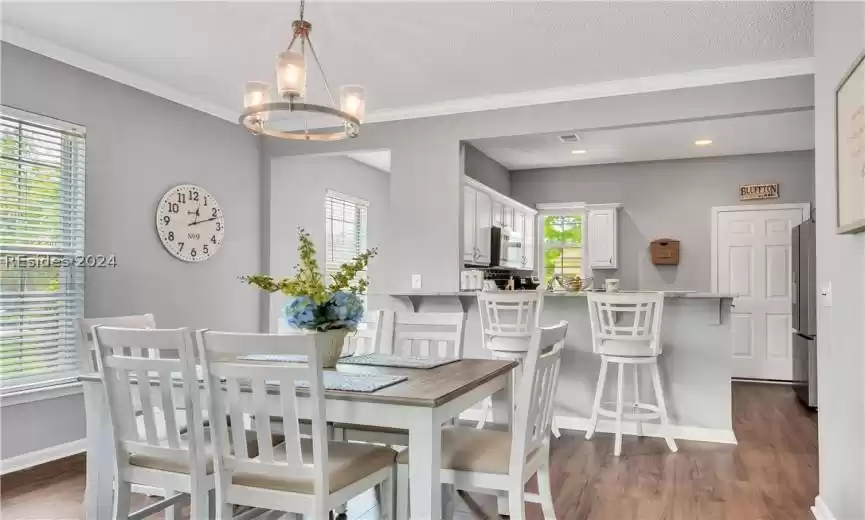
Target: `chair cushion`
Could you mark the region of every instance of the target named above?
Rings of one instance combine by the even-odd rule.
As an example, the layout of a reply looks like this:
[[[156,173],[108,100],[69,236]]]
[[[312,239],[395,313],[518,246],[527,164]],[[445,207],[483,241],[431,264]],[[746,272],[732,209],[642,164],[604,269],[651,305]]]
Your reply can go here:
[[[330,492],[334,492],[393,464],[397,453],[392,449],[364,443],[329,442],[327,468],[329,478]],[[269,476],[239,472],[234,474],[232,480],[233,484],[261,488],[305,494],[314,494],[314,480],[290,475],[288,469],[284,478],[276,478]],[[313,439],[301,438],[302,459],[305,464],[313,464]],[[274,450],[274,459],[285,460],[285,446],[277,446]]]
[[[184,458],[168,458],[129,453],[129,465],[178,473],[190,474],[190,465],[188,460]],[[209,428],[205,428],[205,440],[207,444],[205,449],[206,461],[206,470],[208,474],[213,472],[214,463],[213,459],[214,449],[211,440],[211,432]],[[245,430],[248,455],[255,457],[258,453],[258,446],[256,432],[252,430]],[[274,446],[285,441],[283,435],[276,433],[272,433],[272,438]],[[190,433],[184,433],[180,438],[182,446],[188,446]]]
[[[604,340],[598,349],[600,354],[615,356],[632,357],[652,357],[652,351],[648,342],[642,341],[614,340]]]
[[[508,474],[510,458],[511,433],[491,430],[479,430],[474,428],[454,427],[447,426],[442,429],[442,468],[463,471],[498,474]],[[397,456],[397,464],[409,464],[409,450],[404,450]]]

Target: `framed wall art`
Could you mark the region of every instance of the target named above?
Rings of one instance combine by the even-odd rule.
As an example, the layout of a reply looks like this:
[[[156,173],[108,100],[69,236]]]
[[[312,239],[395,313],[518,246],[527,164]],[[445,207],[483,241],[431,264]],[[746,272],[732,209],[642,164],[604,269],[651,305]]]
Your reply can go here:
[[[856,233],[865,232],[865,65],[863,52],[856,60],[852,67],[842,79],[836,91],[835,135],[837,208],[837,233]]]

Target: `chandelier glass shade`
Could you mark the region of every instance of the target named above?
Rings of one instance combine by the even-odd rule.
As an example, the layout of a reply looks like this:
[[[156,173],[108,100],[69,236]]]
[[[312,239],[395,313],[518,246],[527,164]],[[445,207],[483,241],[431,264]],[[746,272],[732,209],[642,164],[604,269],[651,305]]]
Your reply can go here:
[[[272,90],[267,83],[256,81],[247,82],[244,98],[244,111],[238,121],[253,133],[285,139],[331,141],[353,138],[359,135],[361,121],[365,113],[365,89],[357,85],[348,85],[341,87],[338,108],[310,38],[312,25],[304,19],[304,0],[300,2],[300,19],[292,22],[293,36],[286,50],[277,55],[276,66],[276,90]],[[307,66],[307,48],[323,80],[324,86],[331,104],[327,105],[311,103],[306,100]],[[276,123],[292,113],[300,113],[330,116],[337,123],[326,128],[309,129],[308,118],[304,118],[304,129],[282,129]]]

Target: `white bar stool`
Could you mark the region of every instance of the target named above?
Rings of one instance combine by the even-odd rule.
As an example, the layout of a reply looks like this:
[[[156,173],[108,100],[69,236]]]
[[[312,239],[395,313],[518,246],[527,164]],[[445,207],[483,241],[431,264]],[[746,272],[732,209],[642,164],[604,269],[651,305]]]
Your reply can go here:
[[[671,434],[663,389],[657,360],[662,350],[660,335],[664,296],[658,292],[630,293],[588,293],[587,295],[593,342],[593,353],[601,355],[601,366],[593,406],[590,426],[586,433],[586,439],[591,439],[596,429],[599,414],[616,420],[615,446],[614,451],[615,457],[621,454],[623,420],[636,421],[638,435],[642,436],[642,421],[660,419],[663,435],[671,452],[677,452],[677,446]],[[616,410],[605,409],[601,405],[609,363],[618,363]],[[640,365],[648,365],[651,371],[652,383],[658,404],[652,405],[641,401],[639,393],[639,369]],[[624,365],[633,365],[634,402],[624,403]],[[634,413],[623,413],[626,404]]]
[[[540,317],[543,307],[544,293],[543,289],[532,291],[479,292],[477,296],[482,328],[483,346],[490,351],[494,359],[518,361],[521,366],[515,369],[514,382],[520,381],[522,364],[530,348],[530,341],[533,333],[539,326]],[[483,429],[491,410],[491,399],[484,400],[482,415],[477,425],[477,429]],[[558,438],[560,433],[554,421],[552,421],[552,432]]]

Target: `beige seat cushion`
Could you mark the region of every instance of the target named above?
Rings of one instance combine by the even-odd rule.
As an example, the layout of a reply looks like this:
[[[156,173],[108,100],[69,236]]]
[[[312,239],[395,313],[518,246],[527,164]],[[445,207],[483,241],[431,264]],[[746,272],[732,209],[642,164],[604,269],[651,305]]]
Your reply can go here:
[[[331,493],[337,491],[377,471],[392,465],[397,453],[392,449],[369,444],[341,442],[329,442],[327,468]],[[285,478],[275,478],[268,476],[244,473],[234,473],[232,481],[235,485],[239,485],[306,494],[314,494],[314,480],[292,476],[287,469]],[[313,464],[313,444],[311,439],[302,438],[301,443],[302,460],[306,464]],[[285,460],[285,446],[279,446],[274,449],[274,459]]]
[[[128,461],[130,465],[134,466],[178,473],[190,474],[190,465],[187,459],[178,457],[170,458],[156,457],[142,454],[130,453]],[[213,472],[214,463],[213,459],[214,451],[210,438],[211,432],[209,428],[205,428],[205,440],[207,444],[205,450],[206,460],[206,470],[208,474]],[[247,452],[252,458],[259,453],[256,433],[252,430],[246,430]],[[273,444],[276,445],[284,441],[284,437],[277,433],[272,433]],[[184,446],[188,445],[189,433],[181,435],[180,441]]]
[[[604,340],[599,348],[599,352],[606,355],[630,357],[652,357],[652,352],[648,342],[642,341],[614,340]]]
[[[491,430],[479,430],[474,428],[444,427],[442,431],[442,455],[441,464],[443,469],[498,474],[508,474],[511,442],[511,433]],[[404,450],[397,457],[397,464],[409,464],[409,450]]]

